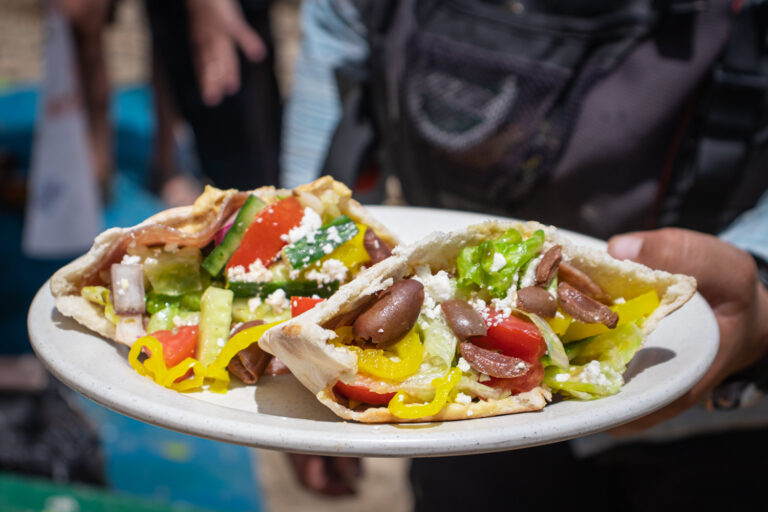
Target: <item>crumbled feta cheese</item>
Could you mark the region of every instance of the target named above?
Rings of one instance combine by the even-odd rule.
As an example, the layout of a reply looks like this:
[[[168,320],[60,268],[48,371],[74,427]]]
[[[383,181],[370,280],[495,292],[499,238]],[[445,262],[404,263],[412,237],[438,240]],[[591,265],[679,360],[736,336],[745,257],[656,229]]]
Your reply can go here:
[[[622,304],[626,303],[626,301],[624,297],[618,297],[612,302],[615,304]]]
[[[302,219],[299,225],[290,230],[287,234],[281,235],[281,240],[287,243],[293,243],[305,237],[308,237],[307,241],[311,244],[314,240],[314,232],[318,230],[322,225],[322,220],[315,210],[309,207],[305,207]]]
[[[137,255],[133,255],[125,254],[121,261],[122,264],[141,264],[141,257]]]
[[[178,252],[179,248],[178,244],[176,243],[169,243],[164,246],[164,250],[165,252],[174,253]]]
[[[470,364],[462,357],[460,357],[458,361],[457,366],[462,372],[462,373],[466,373],[470,372],[471,368]]]
[[[460,392],[456,395],[455,402],[467,405],[465,404],[470,404],[472,400],[471,396],[468,395],[462,392]]]
[[[485,382],[491,380],[491,378],[489,375],[482,373],[480,373],[478,378],[478,382]]]
[[[335,281],[342,282],[346,280],[348,270],[344,263],[336,259],[329,259],[324,261],[320,270],[311,270],[306,273],[306,278],[321,283],[329,283]]]
[[[440,303],[453,297],[455,293],[455,285],[451,282],[450,277],[447,272],[441,270],[433,276],[428,265],[421,265],[416,268],[416,275],[412,278],[422,283],[425,289],[425,295],[430,295],[436,303]]]
[[[248,299],[248,300],[247,304],[249,309],[252,313],[256,311],[256,310],[262,303],[262,299],[259,297],[255,297]]]
[[[534,259],[530,261],[526,268],[526,270],[524,274],[520,280],[520,288],[526,288],[524,287],[534,286],[536,283],[536,272],[538,268],[539,264],[543,258],[543,252],[541,255]]]
[[[494,298],[491,301],[491,307],[500,313],[502,317],[507,318],[512,314],[512,310],[516,307],[516,300],[517,292],[514,287],[510,287],[507,293],[507,296],[502,299]]]
[[[260,259],[258,259],[250,264],[247,271],[245,270],[244,266],[240,265],[232,267],[227,270],[227,278],[229,281],[242,282],[264,282],[269,281],[273,278],[273,273],[265,267]]]
[[[322,246],[322,250],[325,254],[329,254],[334,251],[334,247],[331,243],[327,243]]]
[[[555,381],[560,383],[565,382],[569,380],[570,376],[568,373],[560,373],[555,376]]]
[[[218,347],[224,347],[226,344],[226,340],[223,338],[219,338],[216,343]]]
[[[286,296],[285,290],[281,289],[277,289],[265,299],[265,303],[266,303],[273,307],[274,311],[277,313],[279,313],[286,309],[290,308],[290,303]]]
[[[119,291],[120,293],[124,293],[130,288],[130,284],[127,278],[121,278],[119,281]]]
[[[182,324],[182,320],[180,316],[177,315],[173,317],[172,322],[175,327],[180,327]]]
[[[507,263],[505,257],[500,253],[496,252],[494,254],[492,263],[489,270],[492,272],[496,272],[502,269]]]
[[[329,241],[335,243],[339,245],[343,242],[341,237],[336,226],[330,226],[326,231],[326,235]]]
[[[600,361],[596,360],[593,360],[584,367],[582,371],[578,374],[577,379],[583,382],[603,386],[608,385],[608,379],[602,371]]]

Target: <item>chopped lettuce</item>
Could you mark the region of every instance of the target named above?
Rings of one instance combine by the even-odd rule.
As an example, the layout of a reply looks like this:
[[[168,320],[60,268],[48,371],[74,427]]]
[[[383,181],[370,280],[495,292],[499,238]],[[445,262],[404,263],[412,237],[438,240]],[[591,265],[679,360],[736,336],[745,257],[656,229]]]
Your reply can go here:
[[[635,323],[628,323],[609,332],[570,344],[565,348],[572,364],[566,369],[550,365],[546,370],[544,381],[552,390],[581,399],[592,399],[617,393],[624,383],[622,375],[626,366],[641,346],[643,339],[642,332]]]
[[[524,265],[539,253],[544,241],[544,234],[543,230],[538,230],[524,241],[520,232],[514,229],[510,229],[499,238],[483,242],[477,246],[469,246],[462,249],[457,259],[458,278],[458,285],[463,288],[486,288],[491,296],[500,298],[506,296],[508,289],[517,284],[517,277],[520,270]]]
[[[424,360],[430,360],[433,365],[446,371],[451,367],[455,356],[458,343],[458,340],[446,322],[442,314],[438,315],[433,319],[428,318],[423,312],[418,318],[417,323],[420,330],[424,349]]]

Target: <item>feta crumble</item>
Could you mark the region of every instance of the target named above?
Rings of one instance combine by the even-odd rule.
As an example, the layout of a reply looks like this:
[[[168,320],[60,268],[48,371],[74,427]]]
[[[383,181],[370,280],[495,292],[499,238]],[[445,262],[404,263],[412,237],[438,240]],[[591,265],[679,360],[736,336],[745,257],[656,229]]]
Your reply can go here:
[[[281,289],[277,289],[265,299],[265,303],[269,305],[274,309],[275,313],[279,313],[286,309],[290,308],[290,302],[286,296],[285,290]]]
[[[344,282],[347,276],[348,270],[342,261],[335,259],[329,259],[324,261],[319,271],[313,269],[306,273],[306,278],[309,280],[316,281],[319,283],[329,283],[335,281]]]
[[[141,264],[141,257],[137,255],[133,255],[125,254],[121,261],[122,264]]]
[[[260,259],[257,259],[256,261],[250,264],[247,271],[242,265],[232,267],[227,270],[227,277],[228,281],[243,282],[263,282],[270,281],[274,273],[265,267]]]
[[[299,225],[290,230],[289,233],[281,235],[281,240],[287,243],[294,243],[306,236],[309,243],[314,242],[314,232],[318,230],[322,225],[322,220],[315,210],[309,207],[305,207],[302,219]]]
[[[259,297],[253,297],[249,299],[248,300],[247,304],[251,313],[255,312],[257,309],[262,303],[262,299]]]
[[[536,272],[538,268],[539,264],[543,258],[543,252],[541,255],[534,259],[529,262],[527,266],[524,274],[520,280],[520,288],[526,288],[524,287],[534,286],[536,283]]]
[[[470,404],[472,401],[472,397],[462,392],[460,392],[456,395],[455,402],[457,403],[466,404],[464,405]]]
[[[493,261],[491,265],[489,270],[492,272],[496,272],[502,269],[507,263],[505,257],[500,253],[496,252],[493,257]]]
[[[462,357],[460,357],[458,361],[457,366],[463,373],[467,373],[470,372],[471,368],[470,364]]]

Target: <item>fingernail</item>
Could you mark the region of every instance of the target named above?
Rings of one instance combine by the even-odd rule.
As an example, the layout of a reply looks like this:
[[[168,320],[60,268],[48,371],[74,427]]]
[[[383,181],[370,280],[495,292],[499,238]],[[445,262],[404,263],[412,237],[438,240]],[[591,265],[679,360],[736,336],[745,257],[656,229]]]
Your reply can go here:
[[[635,259],[639,256],[643,243],[643,238],[638,236],[625,235],[615,237],[611,240],[607,251],[614,257],[618,259]]]

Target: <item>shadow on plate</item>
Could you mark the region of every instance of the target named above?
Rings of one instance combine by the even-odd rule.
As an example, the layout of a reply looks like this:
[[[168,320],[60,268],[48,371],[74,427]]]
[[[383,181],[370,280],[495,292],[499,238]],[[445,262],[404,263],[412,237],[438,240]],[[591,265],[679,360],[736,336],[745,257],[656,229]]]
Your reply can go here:
[[[645,370],[649,368],[668,361],[672,359],[676,356],[675,352],[666,348],[656,347],[648,347],[642,349],[636,354],[628,365],[624,375],[625,384],[629,382],[635,377]]]
[[[254,398],[257,404],[259,413],[277,416],[318,421],[327,421],[338,422],[343,421],[320,402],[292,375],[279,375],[261,378],[256,386]]]

